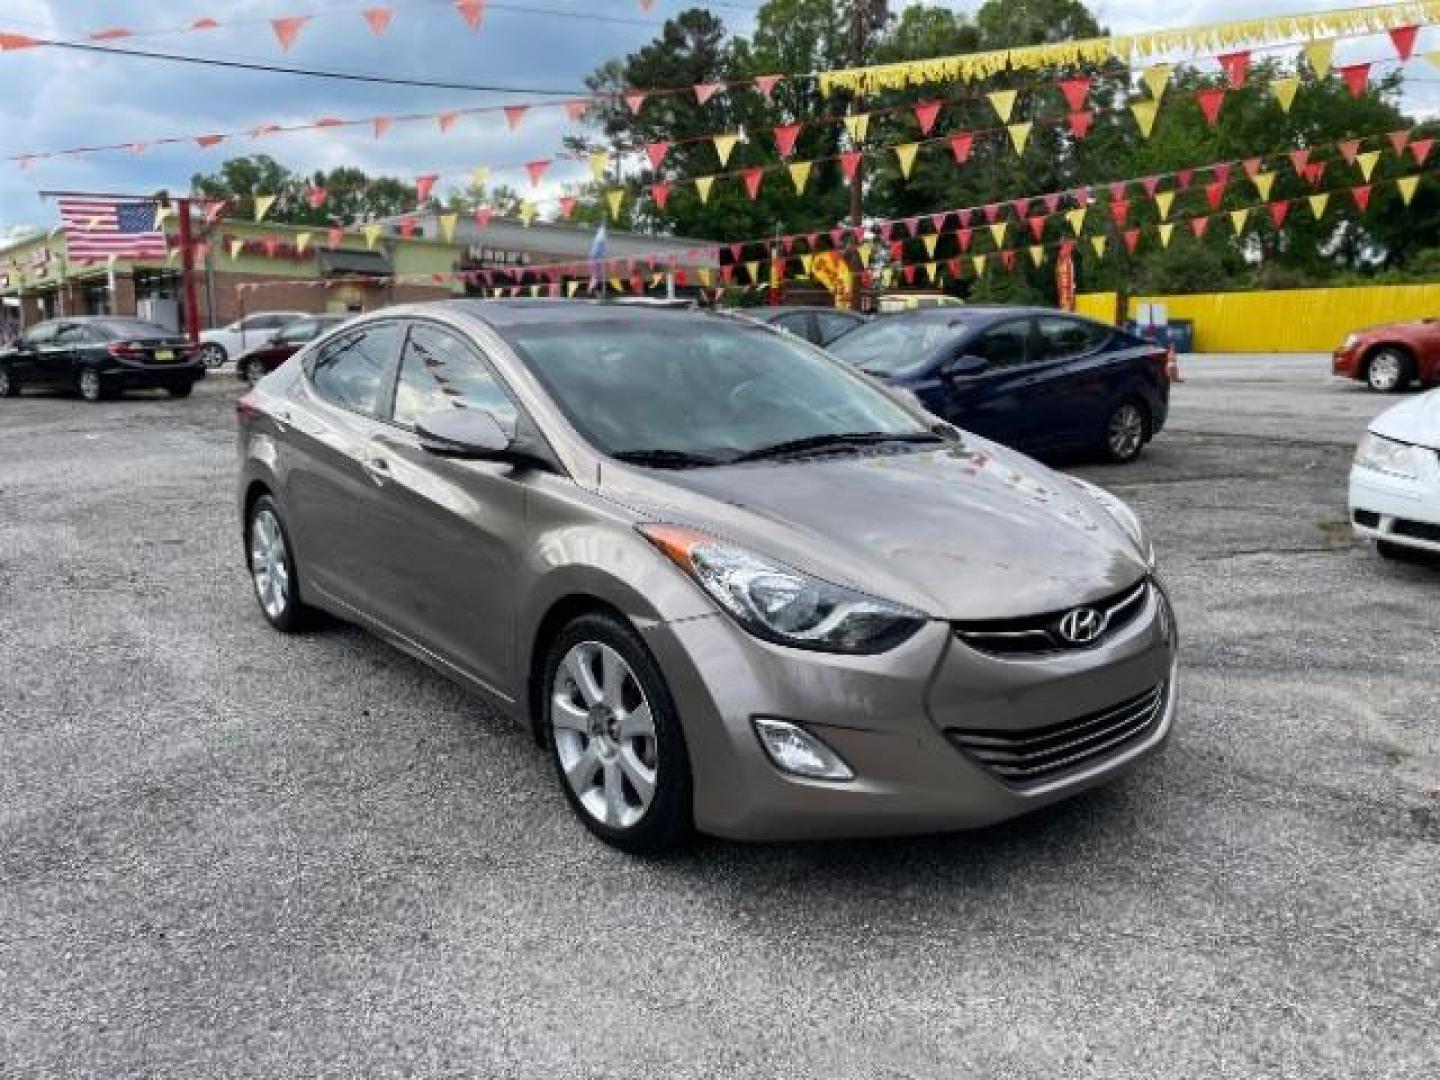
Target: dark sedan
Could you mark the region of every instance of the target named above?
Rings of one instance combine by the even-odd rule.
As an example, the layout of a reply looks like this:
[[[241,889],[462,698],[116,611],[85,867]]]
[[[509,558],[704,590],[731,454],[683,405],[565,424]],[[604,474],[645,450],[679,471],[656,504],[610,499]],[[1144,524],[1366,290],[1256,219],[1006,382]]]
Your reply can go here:
[[[45,321],[32,327],[14,344],[0,354],[0,397],[14,397],[25,387],[78,392],[86,401],[97,402],[128,389],[164,389],[175,397],[186,397],[205,370],[192,345],[182,336],[157,324],[125,317],[75,317]]]
[[[1113,462],[1130,462],[1165,424],[1170,386],[1164,350],[1114,327],[1049,309],[967,307],[920,310],[885,316],[840,338],[830,349],[836,355],[891,384],[914,393],[928,410],[959,426],[1029,453],[1046,454],[1098,451]]]
[[[803,339],[820,346],[827,346],[843,335],[864,324],[866,320],[856,313],[824,307],[778,306],[772,307],[744,309],[743,314],[768,324],[788,331]]]
[[[304,346],[348,320],[349,314],[327,314],[301,318],[283,328],[268,341],[243,355],[237,361],[237,375],[244,381],[253,383],[280,366]]]

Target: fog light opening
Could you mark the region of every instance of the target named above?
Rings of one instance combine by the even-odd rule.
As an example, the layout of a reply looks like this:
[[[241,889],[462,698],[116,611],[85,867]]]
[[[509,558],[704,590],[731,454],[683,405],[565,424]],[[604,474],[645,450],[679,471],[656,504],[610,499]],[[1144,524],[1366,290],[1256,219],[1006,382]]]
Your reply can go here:
[[[834,781],[854,780],[855,773],[840,756],[820,739],[795,723],[771,718],[757,717],[752,721],[761,745],[776,768],[783,772],[806,778]]]

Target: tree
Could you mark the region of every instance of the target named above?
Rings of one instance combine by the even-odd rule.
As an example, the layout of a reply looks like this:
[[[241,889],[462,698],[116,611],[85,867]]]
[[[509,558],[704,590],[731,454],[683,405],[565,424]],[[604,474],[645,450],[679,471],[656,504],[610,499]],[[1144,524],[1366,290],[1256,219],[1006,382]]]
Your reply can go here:
[[[371,177],[358,168],[345,166],[307,176],[296,175],[265,154],[226,160],[215,173],[193,175],[190,189],[198,196],[214,199],[229,198],[237,200],[232,216],[253,217],[255,196],[274,195],[278,199],[266,218],[277,223],[324,226],[335,224],[346,225],[400,215],[420,209],[416,186],[392,177]],[[325,190],[326,198],[320,206],[312,206],[308,194],[313,187]],[[427,208],[439,206],[432,198]]]

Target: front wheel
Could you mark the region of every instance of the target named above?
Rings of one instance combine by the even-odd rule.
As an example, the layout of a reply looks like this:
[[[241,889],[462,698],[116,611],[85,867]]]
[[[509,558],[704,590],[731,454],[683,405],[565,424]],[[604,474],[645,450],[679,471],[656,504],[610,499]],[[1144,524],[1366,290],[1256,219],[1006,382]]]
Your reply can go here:
[[[678,715],[660,669],[645,644],[628,624],[611,615],[595,614],[579,617],[565,628],[547,653],[542,699],[546,735],[562,790],[575,813],[592,833],[610,845],[637,854],[655,854],[682,844],[692,830],[692,781],[687,748]]]
[[[1126,400],[1117,405],[1107,420],[1102,448],[1104,455],[1109,461],[1120,464],[1130,463],[1136,459],[1144,446],[1148,429],[1148,417],[1142,405],[1132,400]]]
[[[93,403],[101,401],[110,396],[110,388],[98,370],[88,366],[80,372],[77,379],[77,384],[80,395],[85,401]]]
[[[1411,358],[1405,352],[1395,348],[1383,348],[1372,355],[1368,362],[1366,370],[1366,380],[1369,387],[1376,392],[1387,393],[1397,393],[1407,388],[1413,377]]]
[[[277,505],[272,497],[267,494],[259,497],[250,510],[246,531],[248,563],[256,596],[266,620],[276,629],[284,633],[291,633],[303,628],[308,612],[300,597],[292,548]]]
[[[211,369],[216,369],[224,365],[227,359],[226,350],[218,344],[210,343],[202,346],[197,354],[206,368]]]
[[[241,378],[246,382],[253,385],[263,378],[267,372],[262,362],[255,358],[241,363]]]

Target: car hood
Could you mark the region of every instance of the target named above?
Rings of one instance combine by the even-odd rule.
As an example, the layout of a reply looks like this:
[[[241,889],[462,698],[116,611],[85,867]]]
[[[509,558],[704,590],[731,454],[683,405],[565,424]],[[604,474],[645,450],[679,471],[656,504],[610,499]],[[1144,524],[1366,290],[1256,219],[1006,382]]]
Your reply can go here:
[[[1429,448],[1440,449],[1440,390],[1432,390],[1401,402],[1381,414],[1370,423],[1369,430],[1382,437]]]
[[[963,446],[916,452],[844,455],[820,459],[671,471],[607,468],[602,491],[646,517],[701,529],[820,577],[948,619],[994,619],[1055,611],[1115,594],[1147,573],[1143,555],[1109,513],[1072,481],[1023,456],[967,434]]]

